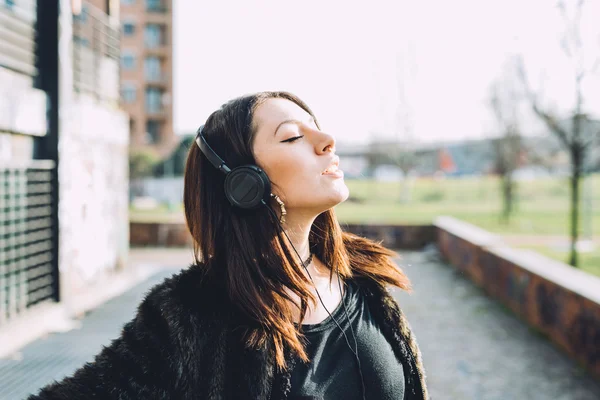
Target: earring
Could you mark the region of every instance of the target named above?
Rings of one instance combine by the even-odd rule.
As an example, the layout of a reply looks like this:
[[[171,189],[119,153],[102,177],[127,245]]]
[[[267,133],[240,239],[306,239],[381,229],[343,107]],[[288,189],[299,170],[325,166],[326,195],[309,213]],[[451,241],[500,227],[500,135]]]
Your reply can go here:
[[[285,217],[287,213],[283,201],[276,195],[272,193],[271,192],[271,197],[279,204],[281,211],[281,215],[279,220],[280,224],[286,223],[285,222]]]

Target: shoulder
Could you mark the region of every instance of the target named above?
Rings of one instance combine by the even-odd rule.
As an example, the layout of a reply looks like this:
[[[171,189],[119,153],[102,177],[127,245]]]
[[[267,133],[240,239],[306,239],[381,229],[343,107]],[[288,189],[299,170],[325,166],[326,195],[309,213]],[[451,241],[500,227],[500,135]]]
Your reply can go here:
[[[215,280],[207,277],[200,265],[194,264],[165,279],[150,289],[145,295],[138,307],[138,315],[143,317],[150,315],[161,317],[168,322],[170,326],[176,326],[184,328],[186,324],[192,322],[198,324],[206,322],[216,322],[225,318],[230,312],[230,307],[227,299],[225,287]]]
[[[372,312],[375,312],[379,320],[394,325],[403,317],[403,313],[397,301],[392,294],[392,285],[384,285],[377,281],[377,280],[365,277],[352,278],[354,285],[359,288],[361,294],[364,298]]]
[[[381,283],[374,279],[366,276],[356,276],[350,279],[350,281],[355,287],[359,289],[362,294],[369,298],[374,298],[378,299],[389,295],[390,288],[381,284]]]

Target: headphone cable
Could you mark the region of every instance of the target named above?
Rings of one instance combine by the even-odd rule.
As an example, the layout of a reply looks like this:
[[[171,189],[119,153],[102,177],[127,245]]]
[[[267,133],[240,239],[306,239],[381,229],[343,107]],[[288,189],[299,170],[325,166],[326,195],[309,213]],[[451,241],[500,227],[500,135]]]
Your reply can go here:
[[[345,301],[344,296],[342,296],[342,302],[344,309],[345,314],[348,321],[352,336],[354,340],[355,348],[354,355],[355,355],[361,382],[362,396],[363,400],[367,399],[366,398],[366,390],[365,385],[360,359],[358,355],[358,347],[355,333],[351,322],[349,317],[348,312]],[[341,294],[341,287],[340,278],[338,272],[338,286]]]
[[[278,218],[274,211],[263,201],[263,203],[273,218],[277,221],[276,225],[279,227],[286,237],[308,275],[315,288],[315,291],[324,309],[340,330],[344,337],[348,348],[354,356],[356,361],[361,381],[361,385],[362,399],[365,400],[366,392],[362,370],[359,356],[358,355],[358,349],[356,337],[348,313],[344,298],[345,297],[341,292],[341,284],[338,271],[336,271],[338,281],[338,285],[342,299],[342,302],[347,320],[355,343],[355,349],[353,349],[344,330],[338,322],[329,311],[325,305],[322,299],[314,281],[307,267],[304,263],[300,255],[293,244],[289,236],[281,224],[279,223]]]

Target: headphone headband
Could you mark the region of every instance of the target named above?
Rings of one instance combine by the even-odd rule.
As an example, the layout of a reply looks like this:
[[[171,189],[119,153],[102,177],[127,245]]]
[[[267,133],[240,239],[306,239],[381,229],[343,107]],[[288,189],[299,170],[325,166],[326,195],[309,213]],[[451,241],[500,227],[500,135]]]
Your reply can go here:
[[[227,175],[231,170],[226,164],[211,147],[207,142],[202,132],[204,128],[204,125],[201,125],[197,131],[196,142],[200,149],[204,153],[211,164],[220,171]]]

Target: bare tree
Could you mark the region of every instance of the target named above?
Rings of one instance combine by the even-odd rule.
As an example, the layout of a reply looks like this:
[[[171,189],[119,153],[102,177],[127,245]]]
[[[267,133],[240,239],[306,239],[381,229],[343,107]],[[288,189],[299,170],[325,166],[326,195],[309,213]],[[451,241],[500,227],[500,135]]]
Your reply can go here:
[[[404,51],[396,55],[395,78],[396,90],[395,113],[394,111],[393,126],[395,143],[386,148],[388,159],[402,171],[403,175],[401,186],[400,200],[403,202],[410,202],[411,198],[411,191],[409,178],[410,172],[414,169],[416,160],[414,154],[411,144],[413,140],[414,126],[412,105],[411,90],[409,86],[414,79],[416,71],[413,49],[406,47]]]
[[[492,148],[494,155],[495,170],[500,176],[501,189],[503,204],[501,220],[507,224],[514,209],[514,201],[516,190],[516,183],[514,179],[514,172],[517,168],[522,154],[522,143],[519,119],[519,105],[521,98],[514,84],[514,70],[506,68],[504,76],[493,84],[490,90],[489,104],[499,125],[500,136],[492,140]],[[509,67],[514,65],[510,63]]]
[[[585,78],[594,73],[600,65],[600,57],[596,58],[589,68],[584,57],[584,48],[581,33],[581,19],[584,0],[577,0],[574,16],[570,18],[564,1],[559,1],[558,6],[565,23],[565,32],[560,44],[566,56],[572,61],[574,68],[575,96],[575,104],[565,119],[560,117],[558,112],[541,105],[539,93],[535,93],[529,85],[524,63],[521,57],[519,64],[520,76],[528,98],[536,115],[546,124],[549,129],[559,140],[561,144],[569,153],[570,162],[570,237],[571,237],[569,263],[573,266],[578,267],[577,243],[579,232],[579,218],[580,186],[586,154],[593,143],[593,137],[596,133],[589,130],[592,125],[590,119],[583,109],[584,101],[582,87]]]
[[[379,140],[374,140],[370,150],[372,165],[388,165],[396,167],[401,171],[404,177],[400,182],[400,201],[407,202],[411,200],[411,190],[409,177],[416,164],[414,153],[414,134],[415,130],[414,107],[414,98],[417,70],[416,53],[413,34],[408,23],[399,23],[398,28],[401,33],[399,39],[390,52],[383,55],[382,62],[378,67],[373,69],[373,77],[379,93],[374,104],[379,115]],[[410,18],[408,13],[398,17],[406,19]]]

